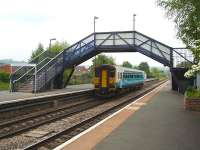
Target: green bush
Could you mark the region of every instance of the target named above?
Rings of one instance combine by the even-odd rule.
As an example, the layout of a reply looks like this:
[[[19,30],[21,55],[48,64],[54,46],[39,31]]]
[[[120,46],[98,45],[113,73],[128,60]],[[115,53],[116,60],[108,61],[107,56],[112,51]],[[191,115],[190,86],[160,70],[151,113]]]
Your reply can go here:
[[[9,73],[8,73],[1,71],[0,72],[0,81],[5,82],[9,82]]]
[[[185,95],[187,98],[196,99],[200,99],[200,89],[197,89],[190,87],[186,90]]]
[[[9,83],[7,82],[1,82],[0,80],[0,90],[8,90],[9,88]]]

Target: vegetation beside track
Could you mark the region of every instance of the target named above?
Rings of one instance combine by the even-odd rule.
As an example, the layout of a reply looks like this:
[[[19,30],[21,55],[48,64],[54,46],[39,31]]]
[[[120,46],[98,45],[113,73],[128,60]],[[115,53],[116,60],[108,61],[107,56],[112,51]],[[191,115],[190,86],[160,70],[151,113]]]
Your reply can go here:
[[[9,88],[9,83],[8,82],[4,82],[0,81],[0,91],[3,90],[8,90]]]
[[[8,90],[9,88],[9,74],[5,72],[1,71],[0,72],[0,90]]]

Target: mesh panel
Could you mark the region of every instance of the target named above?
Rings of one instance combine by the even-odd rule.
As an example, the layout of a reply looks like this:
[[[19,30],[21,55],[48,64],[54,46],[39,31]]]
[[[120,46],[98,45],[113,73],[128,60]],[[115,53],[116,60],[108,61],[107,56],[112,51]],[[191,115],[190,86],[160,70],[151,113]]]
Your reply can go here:
[[[137,33],[135,34],[135,38],[143,42],[147,41],[149,39]]]

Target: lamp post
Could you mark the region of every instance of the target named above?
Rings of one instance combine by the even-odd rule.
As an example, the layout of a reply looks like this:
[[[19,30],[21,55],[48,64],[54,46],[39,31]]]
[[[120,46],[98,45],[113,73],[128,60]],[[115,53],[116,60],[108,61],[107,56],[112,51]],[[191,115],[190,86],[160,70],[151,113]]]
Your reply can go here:
[[[133,17],[133,45],[135,45],[135,32],[134,34],[135,30],[135,24],[136,18],[136,14],[134,12]]]
[[[51,41],[56,40],[56,38],[52,38],[51,40],[50,38],[49,49],[50,51],[51,49]]]
[[[93,19],[94,31],[94,35],[95,47],[96,45],[96,39],[95,30],[96,24],[96,20],[100,18],[96,16],[95,15]],[[95,56],[94,63],[94,67],[96,67],[96,54]]]
[[[94,27],[94,34],[95,32],[95,28],[96,20],[100,18],[96,16],[95,15],[93,19],[94,25],[93,23]]]
[[[136,14],[134,12],[133,17],[133,31],[135,31],[135,26],[136,18]]]

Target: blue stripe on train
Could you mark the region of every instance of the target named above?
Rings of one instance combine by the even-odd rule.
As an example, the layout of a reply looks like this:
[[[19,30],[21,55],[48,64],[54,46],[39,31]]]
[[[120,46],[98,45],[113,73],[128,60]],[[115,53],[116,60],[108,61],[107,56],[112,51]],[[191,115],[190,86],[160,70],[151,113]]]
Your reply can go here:
[[[124,79],[120,80],[120,81],[116,83],[116,88],[125,88],[135,84],[136,86],[136,84],[140,84],[144,83],[144,79]]]

